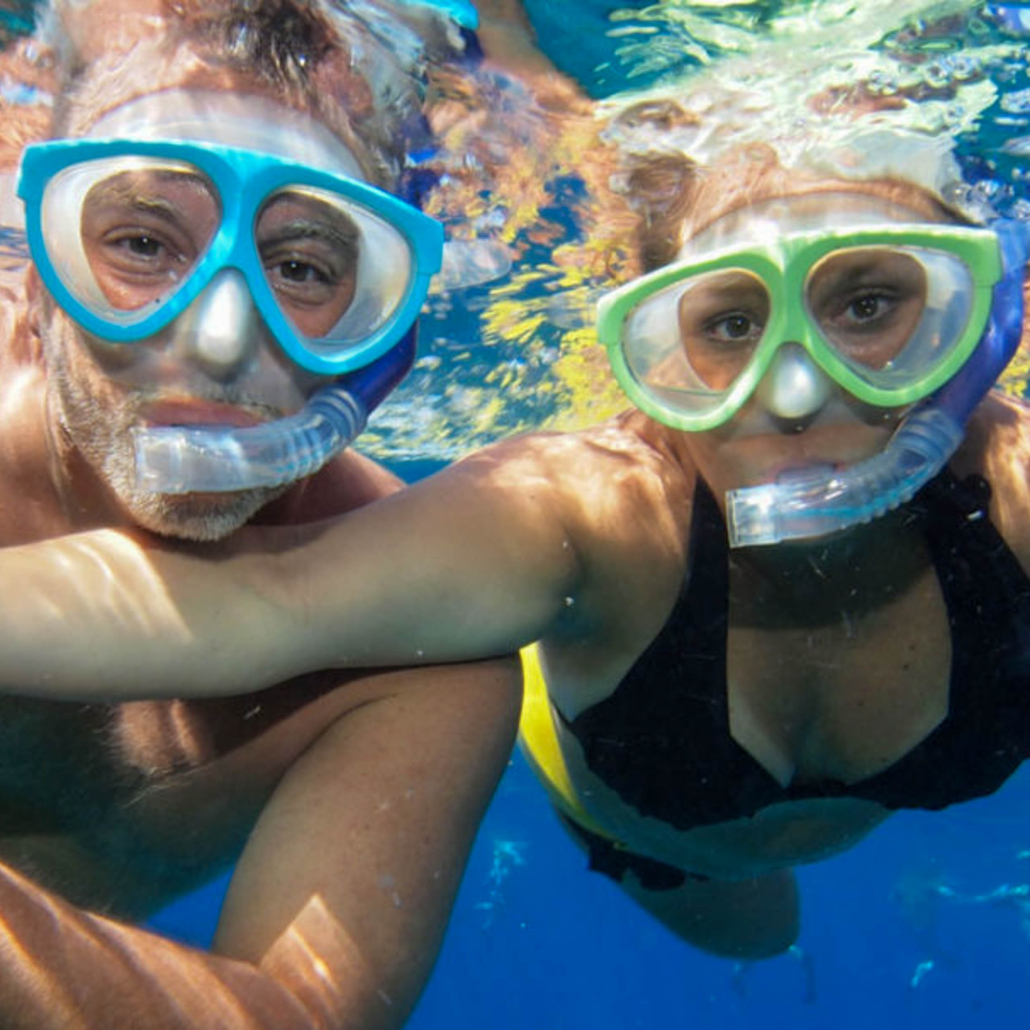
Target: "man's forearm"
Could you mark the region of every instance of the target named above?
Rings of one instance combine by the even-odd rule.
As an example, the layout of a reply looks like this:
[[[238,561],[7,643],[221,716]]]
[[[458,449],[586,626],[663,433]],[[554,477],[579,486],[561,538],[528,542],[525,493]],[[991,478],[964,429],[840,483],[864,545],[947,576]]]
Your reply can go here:
[[[271,685],[307,669],[277,668],[275,661],[279,652],[272,648],[258,657],[247,643],[266,626],[283,630],[289,613],[275,602],[275,578],[264,571],[269,559],[258,553],[242,553],[236,562],[213,563],[208,574],[188,575],[198,564],[197,558],[152,541],[150,554],[132,532],[100,530],[0,550],[0,594],[8,599],[0,648],[0,688],[2,692],[64,700],[105,700],[173,695],[188,682],[198,697],[210,693],[220,696]],[[178,573],[184,585],[173,595],[162,574],[165,570],[172,579]]]
[[[140,930],[76,909],[0,864],[0,1025],[9,1030],[199,1030],[216,1027],[220,1030],[305,1030],[337,1027],[358,1030],[391,1030],[402,1025],[406,1012],[394,1012],[376,991],[361,992],[360,984],[338,985],[322,974],[317,950],[297,946],[297,932],[289,930],[270,952],[270,969],[203,953]]]

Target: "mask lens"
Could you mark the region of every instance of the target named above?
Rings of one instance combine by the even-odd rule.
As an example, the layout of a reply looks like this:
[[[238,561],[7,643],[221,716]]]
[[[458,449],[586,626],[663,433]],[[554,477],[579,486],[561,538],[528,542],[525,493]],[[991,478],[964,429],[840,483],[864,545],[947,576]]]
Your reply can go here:
[[[964,262],[953,254],[920,247],[861,247],[834,252],[821,260],[810,270],[804,292],[809,315],[823,337],[856,373],[872,385],[883,388],[904,388],[918,382],[945,360],[962,337],[969,320],[975,282]]]
[[[700,414],[716,407],[750,362],[769,322],[771,303],[766,285],[750,271],[732,268],[693,275],[646,297],[626,318],[623,329],[623,346],[627,362],[637,381],[665,403]]]
[[[260,208],[254,226],[255,244],[270,288],[283,315],[312,352],[332,355],[365,342],[397,313],[411,286],[415,261],[406,238],[390,224],[360,204],[327,190],[304,185],[278,190]]]
[[[200,171],[188,164],[137,157],[121,157],[75,164],[55,175],[45,190],[41,212],[43,237],[51,263],[69,292],[98,315],[114,323],[131,324],[148,315],[177,292],[203,258],[221,222],[221,204],[213,185]],[[78,233],[68,232],[70,226],[78,226]]]
[[[680,336],[688,363],[705,386],[713,391],[724,392],[730,388],[750,361],[768,323],[771,306],[766,286],[750,272],[732,269],[722,272],[710,273],[692,281],[679,297],[677,311]]]

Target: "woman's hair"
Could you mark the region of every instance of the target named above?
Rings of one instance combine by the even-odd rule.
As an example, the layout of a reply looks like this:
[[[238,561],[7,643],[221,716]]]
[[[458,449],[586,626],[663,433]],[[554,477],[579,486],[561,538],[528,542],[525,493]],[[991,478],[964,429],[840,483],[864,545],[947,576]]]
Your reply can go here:
[[[898,176],[850,177],[812,165],[804,169],[786,167],[772,144],[752,143],[724,146],[715,159],[702,164],[690,157],[690,137],[702,135],[700,119],[669,98],[649,100],[618,109],[604,133],[616,146],[609,183],[635,214],[635,249],[639,262],[638,275],[674,262],[684,243],[719,218],[761,200],[842,190],[863,191],[943,222],[973,224],[966,214],[926,187]],[[1024,317],[1022,350],[1030,352],[1030,317]],[[1024,277],[1024,310],[1030,313],[1030,267]]]
[[[602,135],[614,155],[608,178],[608,186],[614,194],[620,196],[635,218],[635,239],[633,248],[639,261],[638,273],[647,272],[670,262],[679,250],[681,227],[689,216],[695,201],[699,167],[680,142],[684,133],[689,137],[698,124],[698,118],[668,98],[647,99],[621,109],[605,126]]]
[[[60,79],[51,134],[77,135],[103,112],[140,94],[210,76],[224,79],[227,88],[261,90],[323,122],[358,154],[374,182],[388,186],[395,183],[408,153],[426,146],[427,132],[421,112],[427,64],[458,54],[462,41],[439,14],[412,15],[410,8],[387,0],[338,2],[331,0],[53,0],[43,30],[56,56]],[[99,20],[106,32],[94,27]]]
[[[931,219],[968,223],[968,218],[941,197],[935,188],[919,181],[935,170],[949,169],[950,153],[941,140],[910,133],[886,138],[882,128],[864,137],[856,124],[850,146],[822,153],[816,139],[809,148],[792,141],[797,160],[785,161],[776,145],[760,141],[738,142],[719,125],[717,110],[703,119],[668,94],[610,105],[604,134],[616,152],[612,187],[637,215],[636,248],[643,272],[672,262],[685,241],[724,215],[764,199],[844,189],[867,192],[922,212]],[[901,172],[894,173],[876,149],[892,142],[897,147]]]

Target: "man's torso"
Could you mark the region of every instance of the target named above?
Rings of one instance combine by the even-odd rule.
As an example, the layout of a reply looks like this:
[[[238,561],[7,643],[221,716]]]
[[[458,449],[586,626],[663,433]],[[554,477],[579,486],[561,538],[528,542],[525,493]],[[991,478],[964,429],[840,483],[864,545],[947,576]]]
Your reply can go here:
[[[330,671],[301,678],[263,693],[209,701],[166,701],[84,705],[0,696],[0,858],[83,906],[137,918],[205,881],[235,859],[280,776],[329,723],[362,700],[360,675]],[[59,442],[46,422],[44,379],[38,367],[11,359],[8,353],[0,403],[0,540],[10,546],[98,526],[95,513],[105,506],[85,477],[84,484],[53,475]],[[394,488],[394,478],[351,456],[345,456],[301,492],[281,499],[267,515],[274,521],[306,521],[361,504]]]

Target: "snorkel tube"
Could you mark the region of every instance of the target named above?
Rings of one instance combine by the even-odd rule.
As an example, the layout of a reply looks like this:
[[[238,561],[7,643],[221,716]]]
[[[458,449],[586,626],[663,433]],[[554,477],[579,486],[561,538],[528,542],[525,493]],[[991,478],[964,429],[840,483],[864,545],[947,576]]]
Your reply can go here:
[[[297,414],[253,427],[179,426],[136,428],[134,434],[137,485],[144,490],[165,494],[235,491],[284,485],[311,475],[348,446],[364,429],[369,415],[408,373],[415,357],[417,326],[413,326],[397,345],[369,365],[343,377],[316,392]]]
[[[728,491],[727,496],[727,525],[731,547],[754,546],[818,537],[872,520],[907,502],[941,470],[963,439],[965,422],[1008,364],[1021,340],[1023,321],[1023,278],[1030,251],[1030,224],[1000,219],[991,226],[999,238],[1004,273],[994,288],[990,321],[973,355],[958,374],[905,418],[880,454],[839,471],[804,473],[788,481]]]

